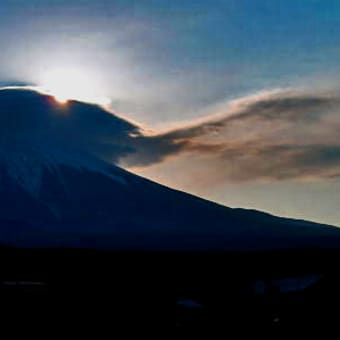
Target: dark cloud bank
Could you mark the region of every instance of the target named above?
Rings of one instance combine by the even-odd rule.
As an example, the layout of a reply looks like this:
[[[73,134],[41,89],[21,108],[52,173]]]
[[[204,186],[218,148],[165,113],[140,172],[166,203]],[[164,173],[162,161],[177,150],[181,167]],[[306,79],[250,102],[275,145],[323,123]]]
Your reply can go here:
[[[333,178],[340,176],[340,130],[339,95],[293,90],[282,90],[266,92],[229,102],[218,114],[192,124],[184,125],[170,131],[148,135],[141,127],[98,106],[75,101],[71,101],[65,105],[59,105],[50,97],[31,90],[17,88],[0,90],[0,143],[1,147],[30,144],[33,139],[38,144],[57,145],[71,151],[75,150],[85,152],[110,162],[127,167],[144,167],[167,161],[167,157],[201,157],[205,167],[210,164],[220,172],[211,174],[225,180],[241,181],[250,180],[267,180]]]

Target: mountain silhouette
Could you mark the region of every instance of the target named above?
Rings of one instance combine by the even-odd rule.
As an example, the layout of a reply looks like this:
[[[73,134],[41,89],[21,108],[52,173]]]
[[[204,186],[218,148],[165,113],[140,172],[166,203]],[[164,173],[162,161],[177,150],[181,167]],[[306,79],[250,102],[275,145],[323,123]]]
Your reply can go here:
[[[1,89],[0,97],[0,244],[21,247],[72,247],[125,250],[208,250],[212,251],[280,249],[293,248],[337,248],[340,244],[340,228],[299,220],[281,218],[257,211],[229,208],[161,185],[133,174],[115,165],[123,154],[134,152],[133,137],[142,133],[138,126],[96,105],[73,101],[63,105],[58,105],[52,97],[28,89]]]

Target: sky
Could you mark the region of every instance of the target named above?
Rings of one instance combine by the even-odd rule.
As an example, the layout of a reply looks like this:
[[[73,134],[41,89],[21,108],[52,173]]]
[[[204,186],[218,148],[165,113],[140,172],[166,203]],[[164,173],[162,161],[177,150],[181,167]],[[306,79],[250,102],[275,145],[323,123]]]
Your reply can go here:
[[[340,225],[340,212],[337,205],[340,200],[340,114],[339,108],[340,4],[337,0],[213,0],[209,1],[197,0],[150,1],[0,0],[0,86],[23,85],[39,86],[57,94],[61,100],[71,98],[102,104],[139,126],[142,133],[133,140],[136,153],[122,156],[118,163],[132,171],[165,184],[229,206],[253,208],[283,215]]]

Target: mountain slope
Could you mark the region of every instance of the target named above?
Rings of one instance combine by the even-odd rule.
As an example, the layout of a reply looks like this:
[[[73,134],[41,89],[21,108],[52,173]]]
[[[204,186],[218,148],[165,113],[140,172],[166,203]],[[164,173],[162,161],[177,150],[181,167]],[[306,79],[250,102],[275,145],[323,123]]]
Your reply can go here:
[[[0,206],[0,215],[13,235],[6,240],[6,236],[2,235],[2,242],[16,241],[23,245],[48,246],[73,246],[128,249],[194,249],[199,250],[258,249],[278,247],[334,247],[340,243],[340,229],[306,222],[280,218],[259,212],[227,208],[162,186],[129,173],[117,167],[109,165],[100,171],[89,168],[77,168],[64,165],[51,167],[46,165],[42,167],[41,181],[38,191],[32,193],[9,175],[4,167],[1,173]],[[18,221],[28,225],[25,228]]]
[[[114,249],[189,250],[246,250],[301,247],[340,247],[340,229],[308,222],[279,218],[260,212],[228,208],[160,185],[132,174],[108,162],[96,154],[99,146],[106,145],[109,134],[115,131],[108,147],[123,151],[127,146],[122,142],[132,133],[136,133],[138,127],[95,106],[76,102],[69,103],[67,115],[63,114],[50,97],[23,90],[1,90],[0,95],[0,121],[4,132],[0,140],[0,244],[33,247],[81,247]],[[104,126],[111,125],[111,130],[97,132],[95,124],[104,119]],[[74,130],[74,121],[81,133]],[[90,135],[94,144],[87,144]]]

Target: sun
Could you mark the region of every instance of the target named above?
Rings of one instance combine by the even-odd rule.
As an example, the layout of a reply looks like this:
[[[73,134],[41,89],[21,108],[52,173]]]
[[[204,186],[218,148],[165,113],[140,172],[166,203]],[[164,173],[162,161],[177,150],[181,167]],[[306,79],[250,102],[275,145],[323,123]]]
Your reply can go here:
[[[54,99],[60,104],[67,104],[68,101],[72,99],[76,99],[74,98],[68,98],[64,96],[57,94],[53,94]]]
[[[56,68],[46,72],[45,72],[41,80],[41,88],[46,92],[53,96],[58,103],[65,104],[70,100],[76,100],[98,104],[104,106],[108,106],[111,100],[107,97],[99,95],[98,91],[96,88],[93,77],[90,76],[80,70],[73,68]]]

